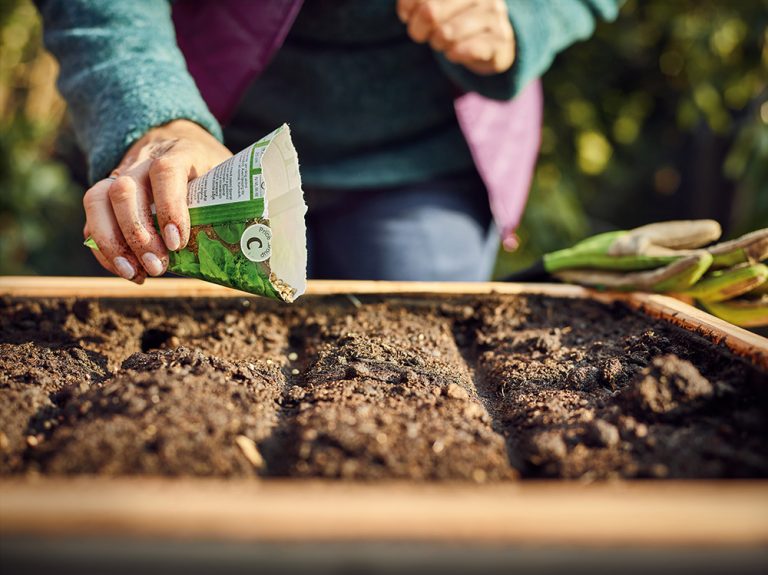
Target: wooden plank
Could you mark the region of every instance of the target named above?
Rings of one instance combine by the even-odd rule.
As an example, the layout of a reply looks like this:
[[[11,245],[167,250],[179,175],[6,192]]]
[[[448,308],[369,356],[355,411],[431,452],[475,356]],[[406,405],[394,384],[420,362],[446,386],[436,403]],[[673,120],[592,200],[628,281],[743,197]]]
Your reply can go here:
[[[738,355],[744,356],[752,363],[768,371],[768,339],[757,334],[729,323],[702,310],[669,296],[639,292],[633,294],[626,300],[629,305],[651,316],[668,321],[690,331],[694,331],[717,343],[721,342]]]
[[[112,297],[117,298],[152,297],[241,297],[250,295],[240,291],[195,279],[181,278],[148,278],[142,286],[117,278],[106,277],[28,276],[0,276],[0,294],[19,297]],[[537,293],[561,297],[586,297],[592,292],[584,288],[567,284],[480,282],[407,282],[328,280],[309,280],[307,295],[366,294],[429,294],[433,293],[450,294],[506,294]]]
[[[0,535],[99,535],[279,541],[330,541],[385,540],[487,542],[518,544],[705,546],[768,545],[768,482],[629,482],[582,485],[564,482],[529,482],[493,485],[446,484],[428,485],[394,483],[355,484],[336,482],[272,480],[110,479],[81,477],[72,479],[10,480],[0,481]]]
[[[695,331],[743,356],[764,369],[768,369],[768,339],[728,323],[685,303],[670,297],[656,294],[601,292],[567,284],[481,282],[409,282],[310,280],[308,284],[308,295],[359,294],[441,294],[445,295],[522,294],[538,294],[560,297],[590,298],[605,302],[622,301],[652,316],[672,322],[686,329]],[[242,297],[243,292],[194,279],[176,278],[149,278],[142,287],[117,278],[71,277],[9,276],[0,278],[0,294],[21,297],[111,297],[119,298],[148,297]]]

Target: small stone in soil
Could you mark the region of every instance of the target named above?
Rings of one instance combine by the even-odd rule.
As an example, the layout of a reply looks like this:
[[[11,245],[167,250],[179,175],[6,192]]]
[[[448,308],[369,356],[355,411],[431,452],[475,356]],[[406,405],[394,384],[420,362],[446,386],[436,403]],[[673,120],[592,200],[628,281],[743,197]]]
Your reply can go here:
[[[603,420],[599,419],[592,422],[590,425],[588,433],[588,437],[590,441],[599,446],[608,447],[614,447],[620,442],[620,435],[617,427]]]
[[[714,394],[714,386],[690,363],[672,354],[653,359],[651,365],[641,371],[631,382],[625,396],[629,402],[643,412],[660,415],[681,415],[693,412],[704,405]]]
[[[468,399],[469,395],[467,391],[462,387],[455,383],[451,383],[445,388],[445,392],[448,397],[453,399],[464,400]]]

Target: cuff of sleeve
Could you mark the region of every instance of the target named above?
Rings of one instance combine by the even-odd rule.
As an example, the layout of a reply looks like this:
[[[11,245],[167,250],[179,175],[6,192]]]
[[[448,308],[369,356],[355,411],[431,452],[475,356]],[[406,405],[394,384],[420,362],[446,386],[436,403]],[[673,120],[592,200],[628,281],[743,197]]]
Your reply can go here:
[[[464,92],[475,92],[487,98],[498,100],[508,100],[514,97],[519,90],[515,84],[511,70],[503,73],[487,76],[476,74],[462,65],[450,62],[441,54],[436,54],[437,59],[447,76]]]
[[[74,106],[70,110],[77,125],[84,126],[81,135],[83,149],[88,150],[89,180],[93,182],[108,175],[120,161],[128,148],[151,128],[162,125],[176,119],[187,119],[200,125],[221,141],[223,137],[220,125],[208,109],[193,80],[186,71],[150,63],[140,66],[133,62],[125,70],[144,70],[141,74],[126,74],[121,70],[100,70],[89,79],[88,86],[101,86],[94,91],[86,106]]]
[[[539,76],[551,65],[554,55],[548,47],[548,36],[550,32],[546,24],[546,17],[541,14],[541,9],[538,5],[527,0],[507,0],[509,15],[514,32],[516,45],[515,60],[511,69],[510,74],[517,91],[521,91],[527,84]]]

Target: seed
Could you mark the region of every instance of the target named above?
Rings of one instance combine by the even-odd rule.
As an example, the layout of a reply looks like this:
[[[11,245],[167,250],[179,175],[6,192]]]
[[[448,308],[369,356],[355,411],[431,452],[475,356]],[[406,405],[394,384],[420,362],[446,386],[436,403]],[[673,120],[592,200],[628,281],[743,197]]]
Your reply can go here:
[[[255,469],[261,469],[264,465],[264,460],[253,440],[243,435],[238,435],[235,440],[237,445],[241,450],[246,458],[252,465]]]
[[[296,352],[292,352],[288,354],[288,360],[292,362],[297,360],[298,359],[298,355]]]
[[[26,439],[27,442],[30,447],[36,447],[39,443],[39,441],[37,437],[33,435],[29,435]]]
[[[300,372],[300,370],[295,368],[291,370],[291,374],[294,375],[298,375]]]

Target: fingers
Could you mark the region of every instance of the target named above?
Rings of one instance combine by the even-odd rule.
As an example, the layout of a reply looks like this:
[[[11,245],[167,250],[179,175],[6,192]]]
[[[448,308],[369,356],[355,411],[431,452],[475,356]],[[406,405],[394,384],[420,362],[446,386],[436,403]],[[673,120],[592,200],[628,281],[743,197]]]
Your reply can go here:
[[[496,21],[498,17],[492,12],[470,10],[465,12],[461,12],[437,28],[430,38],[430,44],[432,48],[438,51],[445,51],[455,43],[462,40],[484,33],[489,33],[493,31]]]
[[[514,43],[499,43],[492,34],[481,34],[455,43],[445,53],[446,58],[453,63],[461,64],[478,74],[489,75],[500,73],[509,69],[514,61]]]
[[[397,13],[400,20],[404,23],[408,22],[414,10],[417,6],[426,0],[398,0],[396,8]]]
[[[445,54],[447,59],[453,62],[458,63],[473,61],[490,61],[494,54],[493,46],[486,34],[482,34],[459,42],[453,45]]]
[[[487,75],[504,72],[512,66],[515,56],[515,45],[514,34],[507,10],[507,4],[502,0],[399,0],[397,6],[398,17],[407,24],[409,36],[415,41],[421,43],[428,41],[433,49],[443,53],[452,62],[463,65],[475,73]]]
[[[92,237],[99,249],[92,252],[101,265],[110,272],[137,283],[143,283],[145,276],[144,272],[135,255],[127,245],[114,215],[108,193],[113,181],[108,179],[98,182],[86,192],[83,201],[87,222],[83,233]]]
[[[128,246],[149,275],[156,276],[162,275],[167,267],[168,261],[168,255],[165,245],[154,227],[150,210],[150,202],[146,183],[146,171],[142,175],[143,169],[139,169],[132,175],[126,175],[118,177],[109,188],[108,195],[114,217]]]
[[[408,34],[416,42],[421,43],[425,42],[440,28],[441,24],[474,4],[476,0],[422,0],[421,2],[403,8],[407,16]]]
[[[169,155],[160,157],[152,161],[149,168],[149,174],[159,227],[168,250],[176,251],[186,246],[189,239],[190,228],[189,215],[187,207],[187,185],[189,169],[188,163],[179,157]]]
[[[103,268],[116,275],[121,275],[115,268],[112,262],[111,263],[100,249],[91,248],[94,256]],[[83,229],[83,237],[85,241],[90,238],[95,241],[90,231],[87,222]],[[135,274],[131,274],[132,277]]]

